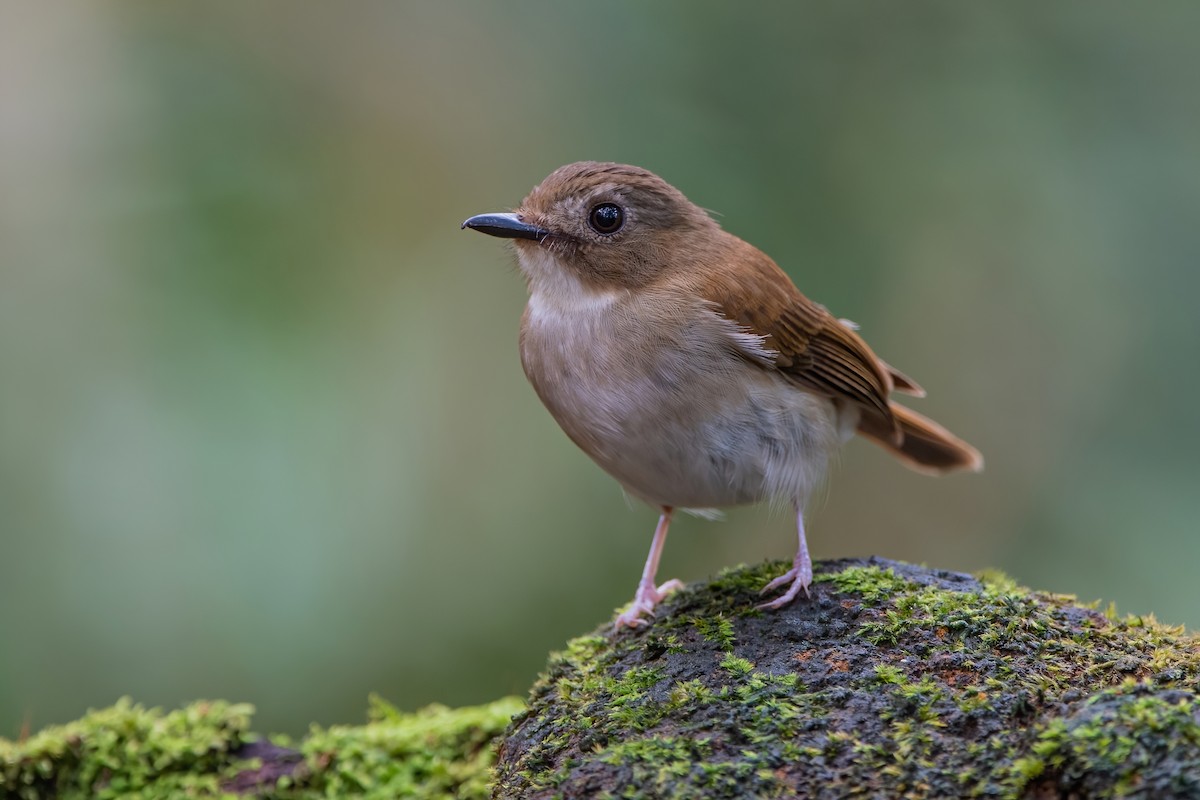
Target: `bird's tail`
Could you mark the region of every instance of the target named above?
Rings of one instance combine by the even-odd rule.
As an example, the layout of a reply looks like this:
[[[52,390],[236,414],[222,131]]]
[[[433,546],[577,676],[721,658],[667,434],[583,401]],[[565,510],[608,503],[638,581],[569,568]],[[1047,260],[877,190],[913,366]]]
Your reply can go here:
[[[880,413],[863,413],[858,425],[858,432],[898,457],[907,466],[917,471],[935,475],[961,469],[978,472],[983,468],[983,459],[979,451],[932,420],[896,403],[889,403],[895,426]],[[900,437],[895,436],[896,427],[899,427]]]

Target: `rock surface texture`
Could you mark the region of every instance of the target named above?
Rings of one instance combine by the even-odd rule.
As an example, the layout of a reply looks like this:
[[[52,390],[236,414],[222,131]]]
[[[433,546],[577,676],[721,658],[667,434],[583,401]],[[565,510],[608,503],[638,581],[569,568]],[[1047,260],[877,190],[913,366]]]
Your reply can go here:
[[[374,698],[366,724],[313,729],[299,742],[254,734],[250,706],[201,701],[174,711],[144,708],[127,701],[12,742],[0,738],[0,800],[138,800],[228,798],[413,800],[743,798],[1200,798],[1200,646],[1195,638],[1146,618],[1119,618],[1063,597],[1024,590],[999,575],[979,578],[874,559],[821,563],[811,597],[776,612],[757,612],[757,588],[787,567],[779,563],[733,570],[671,596],[648,629],[615,633],[610,625],[569,643],[536,684],[525,708],[514,697],[462,710],[436,707],[405,714]]]
[[[1116,618],[1067,597],[1028,591],[999,576],[980,578],[875,559],[820,564],[812,595],[776,612],[755,611],[758,587],[786,567],[776,564],[727,572],[710,583],[682,590],[663,604],[653,625],[636,632],[602,630],[571,642],[534,686],[529,703],[500,742],[495,798],[991,798],[1200,797],[1200,716],[1196,693],[1200,656],[1196,639],[1145,617]]]

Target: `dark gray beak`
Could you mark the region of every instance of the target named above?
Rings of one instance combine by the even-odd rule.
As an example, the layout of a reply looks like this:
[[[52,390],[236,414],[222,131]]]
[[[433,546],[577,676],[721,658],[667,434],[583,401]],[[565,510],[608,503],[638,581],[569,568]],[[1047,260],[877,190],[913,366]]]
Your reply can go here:
[[[511,213],[493,213],[473,216],[464,221],[461,227],[476,230],[489,235],[505,238],[513,238],[528,239],[540,242],[549,235],[548,231],[521,221],[517,214]]]

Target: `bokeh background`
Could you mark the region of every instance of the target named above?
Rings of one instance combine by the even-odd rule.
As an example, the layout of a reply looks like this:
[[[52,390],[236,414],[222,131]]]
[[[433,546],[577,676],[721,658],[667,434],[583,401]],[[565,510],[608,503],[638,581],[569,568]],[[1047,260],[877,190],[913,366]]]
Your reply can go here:
[[[1151,11],[1116,2],[991,4],[851,2],[757,6],[694,2],[545,3],[24,4],[0,11],[0,736],[67,719],[126,694],[153,705],[217,696],[256,703],[259,729],[300,733],[308,724],[359,721],[371,690],[409,709],[434,701],[465,705],[525,691],[550,650],[599,623],[632,595],[654,523],[558,431],[522,377],[515,342],[525,289],[502,242],[458,229],[465,216],[512,207],[552,168],[580,158],[629,161],[655,170],[779,261],[809,295],[858,323],[879,352],[931,391],[917,406],[977,444],[988,457],[985,474],[933,480],[906,471],[867,443],[850,444],[826,501],[810,515],[816,557],[876,554],[960,570],[999,567],[1028,584],[1200,626],[1200,413],[1200,312],[1200,5],[1160,3]],[[684,518],[675,526],[661,574],[695,581],[727,565],[793,553],[788,516],[742,508],[719,524]]]

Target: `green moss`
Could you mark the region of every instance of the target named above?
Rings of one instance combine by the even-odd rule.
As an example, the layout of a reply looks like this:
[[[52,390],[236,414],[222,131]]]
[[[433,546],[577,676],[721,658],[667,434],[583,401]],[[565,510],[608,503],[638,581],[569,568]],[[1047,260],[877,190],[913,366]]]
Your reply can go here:
[[[223,782],[252,764],[234,759],[231,754],[247,739],[252,707],[221,702],[199,702],[169,713],[136,705],[126,698],[109,708],[93,711],[78,721],[48,728],[21,743],[0,739],[0,796],[30,800],[53,796],[62,800],[140,797],[219,797]]]
[[[751,673],[754,667],[753,663],[746,659],[738,657],[730,653],[720,662],[720,666],[734,675],[747,675]]]
[[[402,713],[378,698],[373,696],[367,725],[314,728],[300,746],[309,774],[297,783],[294,790],[278,792],[281,799],[320,797],[413,798],[445,800],[489,797],[490,769],[494,759],[492,743],[522,706],[519,700],[510,697],[487,705],[452,710],[434,705],[415,713]]]
[[[701,618],[694,620],[695,629],[707,640],[716,644],[722,649],[728,651],[732,650],[736,641],[732,621],[723,615],[710,618]]]
[[[817,574],[812,598],[771,613],[754,610],[759,587],[786,565],[769,565],[723,573],[712,583],[673,594],[647,632],[591,637],[555,659],[532,693],[530,709],[508,734],[498,766],[497,798],[607,797],[672,798],[679,797],[888,796],[923,797],[1122,796],[1154,785],[1157,797],[1188,797],[1200,775],[1194,692],[1200,675],[1197,641],[1146,617],[1113,620],[1067,597],[1028,591],[998,573],[974,578],[903,565],[859,562],[828,565]],[[672,648],[645,645],[651,637],[672,638]]]
[[[975,576],[983,586],[1001,593],[1012,594],[1028,593],[1028,590],[1016,583],[1016,581],[1002,571],[993,569],[985,569],[975,573]]]
[[[906,681],[904,671],[893,665],[887,664],[876,664],[874,668],[875,675],[879,682],[885,684],[901,685]]]
[[[625,671],[620,677],[606,682],[600,688],[611,700],[611,716],[615,723],[629,730],[642,730],[656,723],[665,711],[664,705],[650,697],[647,692],[662,679],[661,671],[646,667],[634,667]]]
[[[1042,728],[1031,748],[1032,754],[1016,760],[1013,766],[1013,787],[1022,790],[1046,774],[1053,774],[1059,783],[1067,782],[1091,793],[1108,787],[1113,796],[1175,797],[1200,795],[1200,776],[1194,768],[1200,758],[1200,727],[1196,697],[1178,692],[1155,694],[1150,683],[1130,682],[1091,698],[1080,712],[1067,718],[1053,720]]]
[[[233,797],[235,791],[253,790],[258,796],[290,800],[343,797],[446,799],[487,797],[493,754],[492,743],[523,704],[513,697],[483,706],[454,710],[433,706],[413,714],[402,714],[378,698],[372,698],[368,724],[316,729],[288,756],[294,763],[276,772],[263,769],[262,758],[241,758],[242,747],[260,739],[249,732],[252,707],[218,702],[199,702],[173,712],[144,708],[125,700],[66,725],[48,728],[21,743],[0,739],[0,797],[23,800],[133,798],[141,800]]]
[[[914,584],[898,576],[892,570],[866,566],[862,567],[848,567],[840,571],[825,573],[816,577],[816,581],[832,583],[842,593],[859,595],[864,601],[871,602],[902,594],[916,588]]]
[[[698,797],[721,796],[732,790],[740,791],[748,787],[757,787],[757,797],[778,797],[781,793],[768,769],[754,767],[757,755],[750,751],[744,751],[744,759],[733,761],[714,761],[710,759],[712,747],[708,740],[682,737],[651,737],[619,744],[604,751],[599,758],[605,764],[629,772],[631,779],[629,789],[619,794],[601,794],[600,797],[619,797],[638,798],[648,796],[684,800]]]
[[[766,583],[779,574],[777,563],[767,562],[749,567],[744,565],[726,568],[720,571],[704,588],[705,603],[720,603],[724,600],[736,601],[747,594],[757,592]],[[744,607],[738,606],[737,609],[745,611]]]

